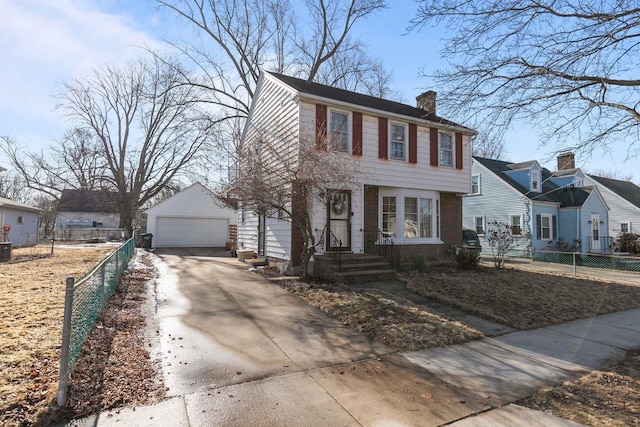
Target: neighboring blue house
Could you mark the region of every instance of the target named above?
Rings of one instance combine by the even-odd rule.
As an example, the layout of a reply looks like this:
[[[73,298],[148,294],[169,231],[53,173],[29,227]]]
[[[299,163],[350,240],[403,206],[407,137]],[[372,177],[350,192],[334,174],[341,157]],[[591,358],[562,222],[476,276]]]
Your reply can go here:
[[[541,167],[537,161],[517,163],[474,157],[472,163],[472,192],[463,198],[463,227],[476,230],[481,239],[484,253],[491,253],[491,249],[486,237],[487,228],[492,221],[496,221],[509,224],[514,235],[519,236],[515,250],[526,256],[532,256],[533,252],[545,249],[554,250],[571,250],[585,252],[610,252],[610,241],[608,219],[608,207],[597,186],[576,186],[575,175],[568,176],[560,172],[553,173]]]

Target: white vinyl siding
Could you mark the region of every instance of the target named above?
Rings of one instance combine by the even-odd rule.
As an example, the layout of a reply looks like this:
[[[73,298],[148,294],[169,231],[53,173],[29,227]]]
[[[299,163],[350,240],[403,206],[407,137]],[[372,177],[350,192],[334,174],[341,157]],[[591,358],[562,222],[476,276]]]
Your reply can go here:
[[[636,224],[640,224],[640,207],[636,206],[617,194],[588,176],[584,176],[585,185],[593,185],[597,187],[609,208],[608,215],[608,220],[609,224],[608,235],[614,237],[620,233],[620,223],[629,223],[629,228],[632,233],[636,232]],[[606,232],[603,228],[602,233]]]
[[[407,162],[382,160],[378,158],[378,116],[363,112],[362,123],[363,152],[358,173],[362,174],[362,181],[370,185],[383,187],[411,188],[465,194],[471,192],[471,154],[469,136],[463,136],[463,169],[430,166],[430,147],[429,128],[427,124],[418,124],[417,129],[417,164],[408,164]],[[315,103],[309,102],[301,102],[301,109],[303,129],[311,129],[311,124],[315,123]],[[408,130],[406,135],[407,141],[406,156],[408,159]],[[389,119],[389,126],[399,122]]]

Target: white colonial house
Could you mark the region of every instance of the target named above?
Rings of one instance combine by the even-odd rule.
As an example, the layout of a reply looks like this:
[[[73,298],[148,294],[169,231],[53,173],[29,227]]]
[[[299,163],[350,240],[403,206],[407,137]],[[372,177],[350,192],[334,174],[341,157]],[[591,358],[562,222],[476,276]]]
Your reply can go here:
[[[417,97],[417,107],[310,82],[280,74],[264,72],[259,79],[243,134],[242,148],[256,143],[266,131],[281,139],[282,146],[294,151],[301,137],[325,138],[333,143],[328,146],[338,155],[349,156],[357,161],[360,174],[357,186],[334,195],[329,202],[308,201],[316,239],[322,243],[315,256],[330,252],[361,254],[372,252],[385,240],[392,240],[392,253],[396,262],[409,260],[418,255],[432,260],[446,256],[462,239],[462,196],[471,192],[471,139],[475,131],[436,115],[436,94],[432,90]],[[238,250],[250,250],[266,258],[289,261],[293,267],[300,266],[303,241],[290,222],[275,215],[259,215],[249,209],[240,209],[238,225]]]

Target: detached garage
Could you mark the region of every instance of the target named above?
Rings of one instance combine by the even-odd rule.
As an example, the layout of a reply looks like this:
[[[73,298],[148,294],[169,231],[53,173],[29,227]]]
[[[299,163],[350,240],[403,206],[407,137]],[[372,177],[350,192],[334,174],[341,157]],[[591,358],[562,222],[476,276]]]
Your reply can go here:
[[[221,207],[212,192],[200,183],[196,183],[147,210],[147,232],[153,234],[153,247],[224,247],[229,238],[229,224],[237,224],[237,213],[230,209]]]

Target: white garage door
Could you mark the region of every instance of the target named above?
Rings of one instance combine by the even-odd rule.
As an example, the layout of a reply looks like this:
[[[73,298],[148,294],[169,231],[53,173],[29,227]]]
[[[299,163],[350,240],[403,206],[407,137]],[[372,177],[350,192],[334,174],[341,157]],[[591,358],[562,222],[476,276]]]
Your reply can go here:
[[[156,222],[156,235],[154,235],[152,243],[154,247],[224,247],[227,239],[229,219],[203,218],[165,217],[157,217]]]

